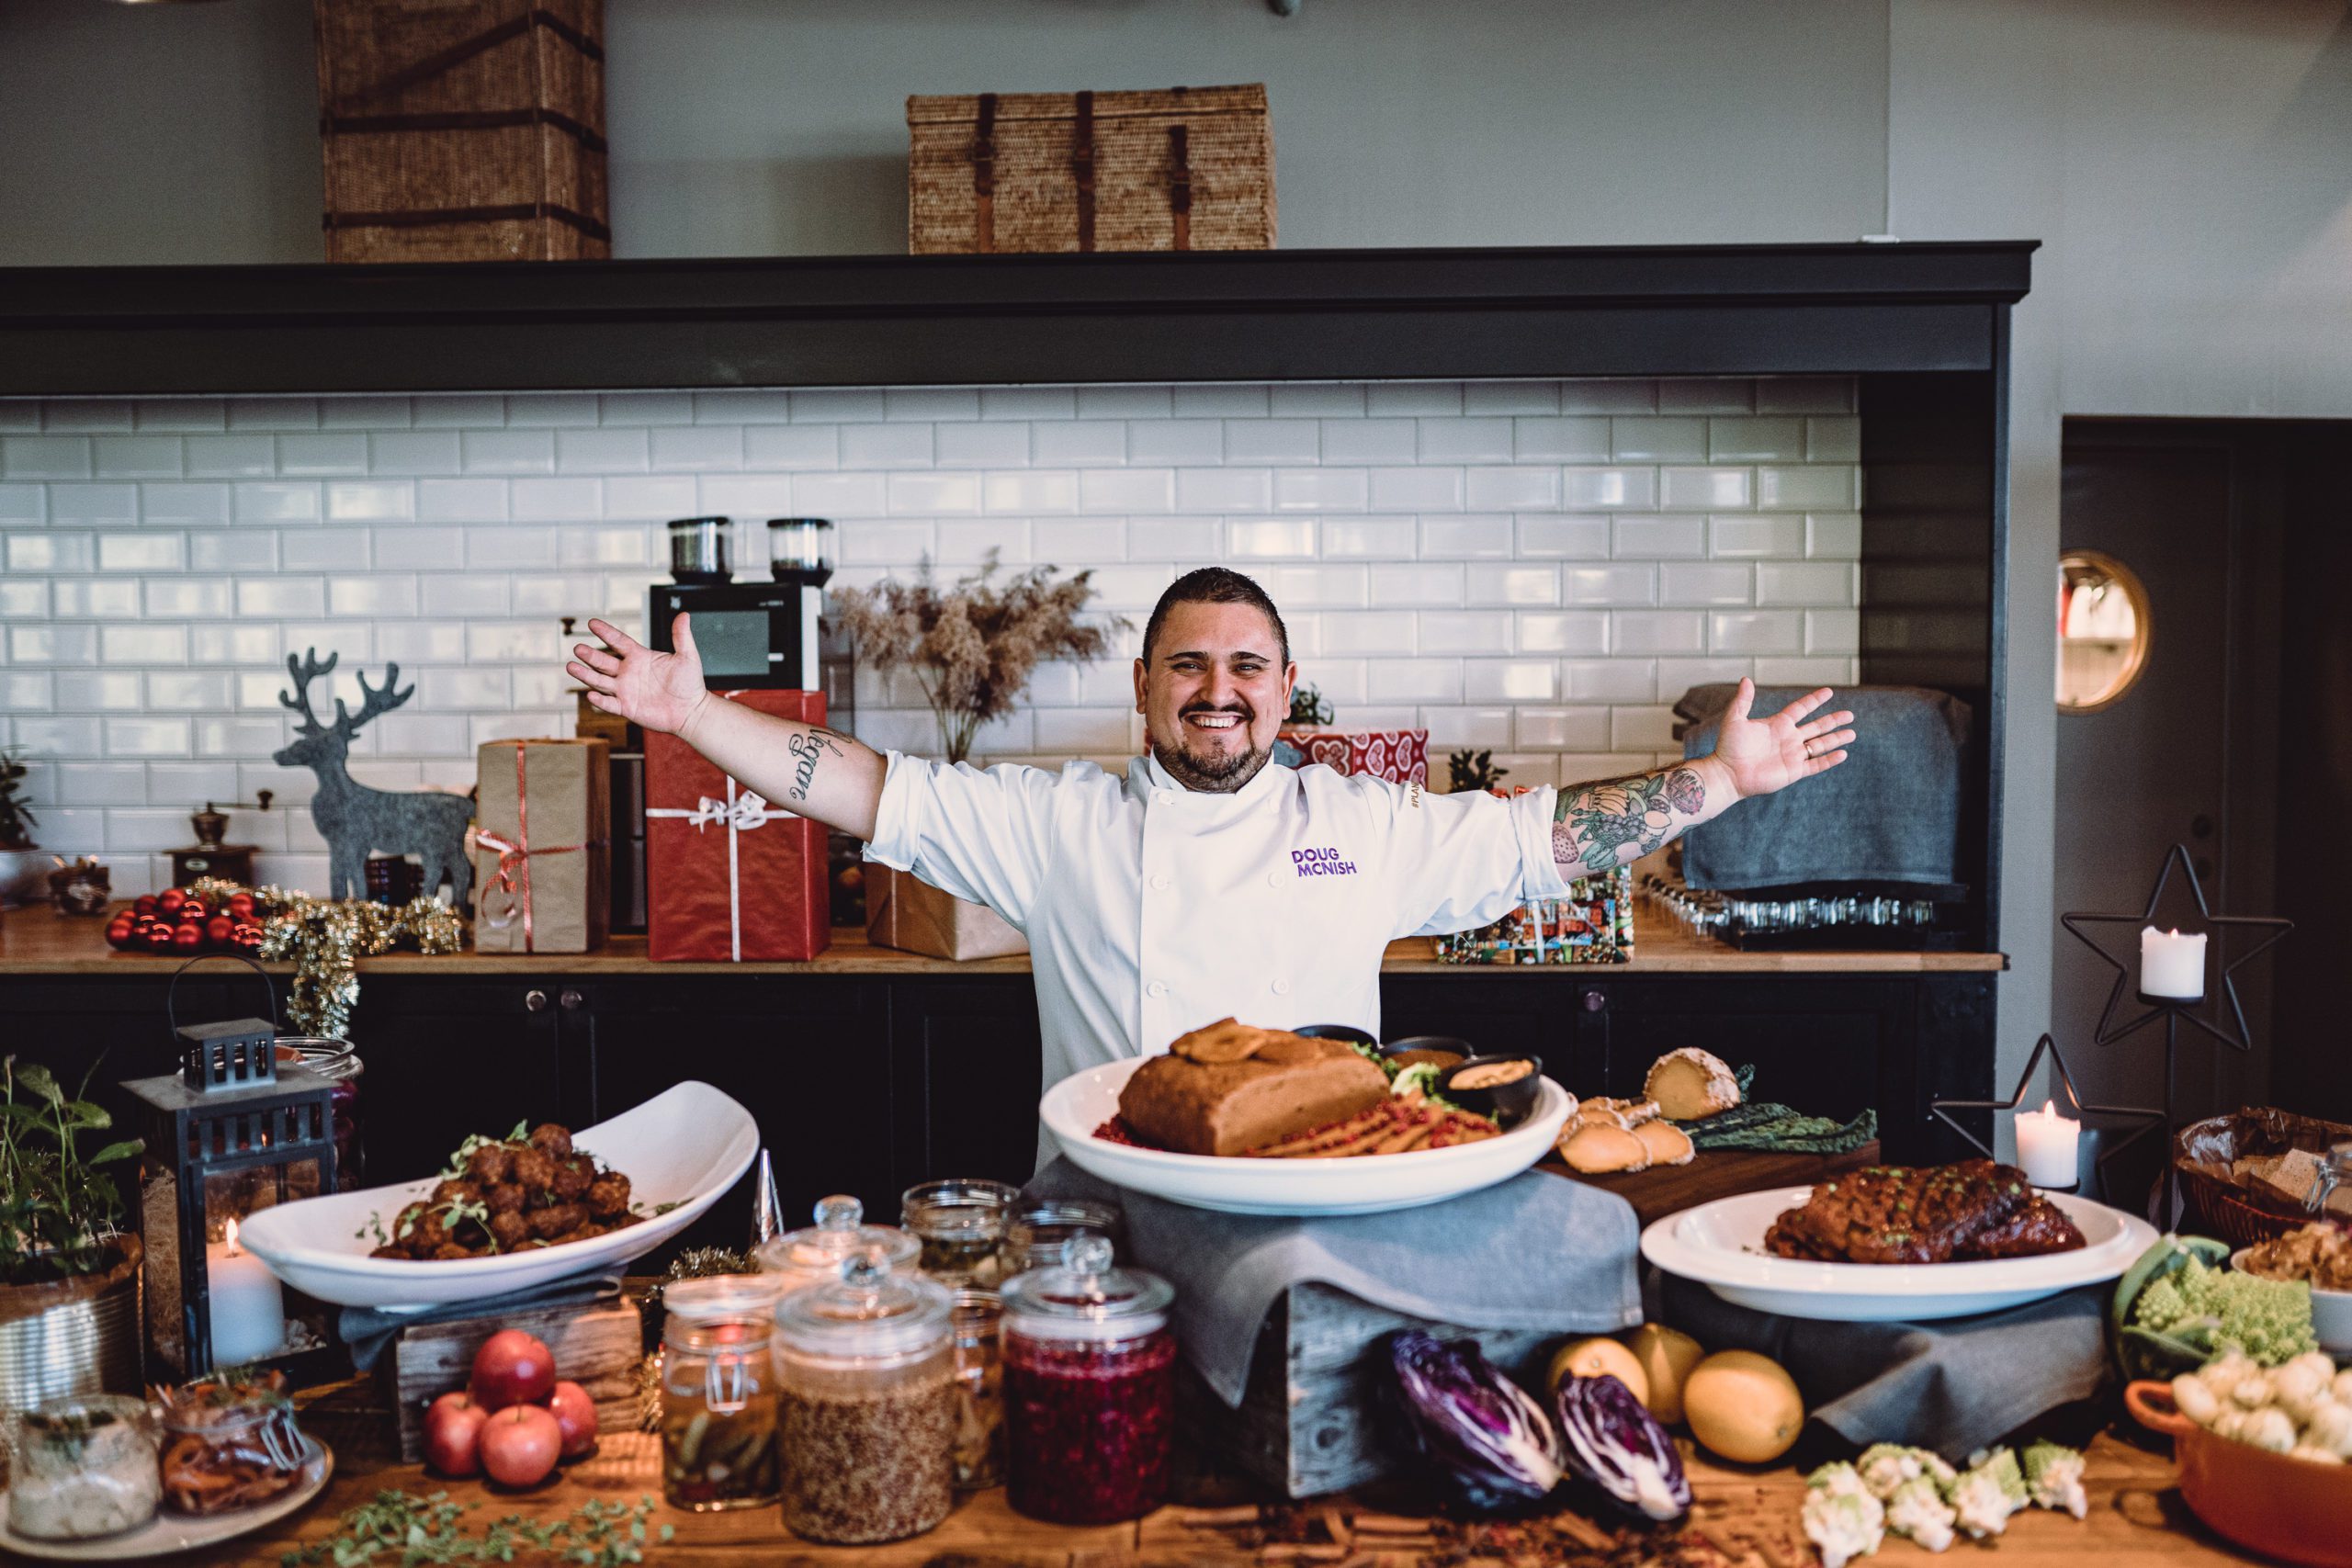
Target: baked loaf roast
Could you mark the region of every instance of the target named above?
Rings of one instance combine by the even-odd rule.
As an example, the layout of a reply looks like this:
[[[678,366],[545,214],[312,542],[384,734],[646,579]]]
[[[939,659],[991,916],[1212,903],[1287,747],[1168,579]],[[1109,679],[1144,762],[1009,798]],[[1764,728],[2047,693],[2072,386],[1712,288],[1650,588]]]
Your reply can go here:
[[[1140,1140],[1164,1149],[1203,1156],[1238,1156],[1320,1125],[1351,1118],[1385,1101],[1390,1089],[1382,1071],[1345,1043],[1247,1026],[1228,1018],[1177,1039],[1167,1054],[1146,1060],[1129,1078],[1119,1098],[1120,1116]]]

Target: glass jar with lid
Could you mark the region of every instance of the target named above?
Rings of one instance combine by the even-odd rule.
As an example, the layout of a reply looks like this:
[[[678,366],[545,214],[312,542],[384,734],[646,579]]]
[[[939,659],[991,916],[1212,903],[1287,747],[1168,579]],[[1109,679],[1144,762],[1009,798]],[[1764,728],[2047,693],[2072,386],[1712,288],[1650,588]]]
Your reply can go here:
[[[929,1530],[945,1517],[952,1504],[958,1416],[950,1292],[937,1284],[897,1271],[882,1248],[869,1247],[845,1260],[837,1282],[791,1292],[775,1307],[773,1353],[777,1374],[785,1524],[796,1533],[814,1541],[860,1545],[899,1540]]]
[[[1031,1199],[1017,1205],[1008,1219],[1002,1253],[1005,1276],[1062,1263],[1066,1242],[1087,1231],[1111,1238],[1114,1259],[1125,1254],[1124,1213],[1120,1204],[1111,1200],[1068,1197]]]
[[[955,1485],[959,1492],[972,1492],[1003,1484],[1003,1403],[1000,1333],[1002,1305],[997,1291],[967,1286],[955,1291],[953,1322],[954,1361],[957,1386],[958,1426],[955,1455]]]
[[[1176,1345],[1167,1319],[1174,1288],[1155,1274],[1114,1268],[1110,1240],[1088,1234],[1068,1241],[1060,1266],[1021,1273],[1004,1285],[1001,1340],[1007,1436],[1008,1498],[1016,1511],[1054,1523],[1101,1524],[1139,1517],[1166,1501],[1171,1472]]]
[[[145,1400],[104,1393],[59,1396],[0,1418],[11,1474],[6,1504],[8,1528],[26,1540],[69,1541],[111,1536],[144,1525],[156,1516],[162,1495],[155,1422]]]
[[[902,1196],[902,1224],[921,1243],[920,1266],[926,1276],[952,1289],[964,1286],[994,1287],[1003,1276],[1000,1254],[1009,1216],[1021,1201],[1019,1190],[1005,1182],[978,1179],[950,1179],[923,1182],[906,1190]]]
[[[699,1278],[669,1284],[663,1292],[661,1434],[665,1502],[689,1511],[714,1512],[775,1504],[780,1496],[776,1397],[771,1351],[772,1313],[781,1290],[773,1275],[739,1275]]]
[[[814,1207],[814,1225],[778,1235],[753,1250],[753,1262],[759,1272],[784,1276],[783,1291],[838,1280],[842,1264],[854,1254],[878,1247],[893,1270],[909,1274],[915,1269],[921,1249],[919,1238],[898,1227],[864,1224],[862,1201],[852,1196],[836,1194],[820,1200]]]

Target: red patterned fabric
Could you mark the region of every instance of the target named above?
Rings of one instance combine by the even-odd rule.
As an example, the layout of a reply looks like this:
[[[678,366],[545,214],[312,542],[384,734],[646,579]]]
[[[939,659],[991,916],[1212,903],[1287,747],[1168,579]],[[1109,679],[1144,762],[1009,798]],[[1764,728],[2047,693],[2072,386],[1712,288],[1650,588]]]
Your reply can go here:
[[[1284,728],[1278,737],[1297,748],[1309,762],[1323,763],[1342,773],[1373,775],[1398,784],[1427,784],[1429,779],[1427,729],[1354,731]]]
[[[653,960],[807,960],[830,944],[831,904],[826,829],[763,800],[673,736],[649,734],[646,744],[648,953]],[[824,695],[818,692],[763,690],[717,694],[763,712],[815,725],[824,723]]]

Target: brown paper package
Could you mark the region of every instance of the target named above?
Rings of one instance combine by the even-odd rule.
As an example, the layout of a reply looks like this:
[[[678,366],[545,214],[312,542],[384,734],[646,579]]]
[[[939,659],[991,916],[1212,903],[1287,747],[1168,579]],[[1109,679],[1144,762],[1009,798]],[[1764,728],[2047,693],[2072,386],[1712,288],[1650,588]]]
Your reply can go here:
[[[1026,938],[994,911],[944,892],[910,874],[871,861],[865,864],[868,941],[874,945],[958,961],[971,960],[1027,953]]]
[[[514,915],[506,926],[494,926],[481,916],[482,899],[496,885],[501,852],[482,845],[476,848],[474,947],[481,952],[572,953],[596,950],[606,941],[610,910],[609,745],[604,739],[533,739],[488,742],[478,750],[478,818],[482,831],[512,843],[521,843],[515,750],[523,747],[529,823],[529,930],[527,946],[522,903],[525,865],[513,865]]]

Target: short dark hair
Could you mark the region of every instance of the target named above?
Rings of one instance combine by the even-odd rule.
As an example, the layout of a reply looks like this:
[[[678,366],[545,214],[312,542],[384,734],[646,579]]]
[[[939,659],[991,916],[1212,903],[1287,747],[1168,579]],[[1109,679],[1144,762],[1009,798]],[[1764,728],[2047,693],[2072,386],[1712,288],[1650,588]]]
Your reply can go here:
[[[1287,629],[1272,600],[1252,578],[1224,567],[1203,567],[1182,575],[1163,592],[1148,620],[1144,635],[1141,658],[1148,668],[1152,648],[1172,606],[1193,603],[1249,604],[1260,610],[1271,621],[1281,645],[1281,661],[1286,666],[1291,662]]]

